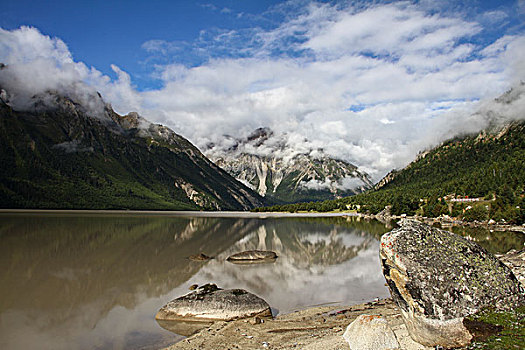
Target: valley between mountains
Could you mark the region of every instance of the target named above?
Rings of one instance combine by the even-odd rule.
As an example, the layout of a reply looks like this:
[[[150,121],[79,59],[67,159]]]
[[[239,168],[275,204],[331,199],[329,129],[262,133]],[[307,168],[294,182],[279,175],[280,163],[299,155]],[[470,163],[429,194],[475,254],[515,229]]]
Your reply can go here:
[[[9,86],[0,86],[0,139],[2,171],[0,175],[0,208],[58,209],[214,210],[248,210],[265,207],[262,211],[336,211],[354,210],[375,215],[388,206],[393,214],[436,216],[443,215],[464,216],[469,220],[492,220],[519,223],[523,221],[525,207],[523,203],[525,176],[521,164],[525,163],[523,121],[504,122],[500,111],[511,110],[523,99],[525,87],[523,83],[495,100],[498,111],[483,111],[490,120],[489,127],[477,133],[457,137],[419,155],[418,159],[403,169],[394,170],[375,185],[368,174],[349,162],[331,157],[322,148],[293,151],[286,134],[276,134],[268,127],[260,127],[245,138],[225,135],[221,142],[208,144],[203,153],[189,141],[163,125],[151,123],[135,112],[119,116],[99,93],[67,96],[52,90],[32,96],[24,108],[18,108],[10,102],[17,95],[10,92]],[[469,206],[456,198],[480,197],[480,203]]]

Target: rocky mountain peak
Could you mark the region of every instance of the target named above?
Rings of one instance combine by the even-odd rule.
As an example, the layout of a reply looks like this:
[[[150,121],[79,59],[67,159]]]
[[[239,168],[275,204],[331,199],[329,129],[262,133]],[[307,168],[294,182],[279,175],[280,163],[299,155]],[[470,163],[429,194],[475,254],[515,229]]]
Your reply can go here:
[[[249,142],[253,142],[256,146],[260,146],[261,145],[269,138],[274,134],[272,130],[270,128],[266,127],[261,127],[252,132],[247,138],[246,141]]]
[[[304,140],[305,147],[299,147],[289,142],[289,135],[276,133],[268,127],[262,127],[253,131],[246,138],[234,138],[226,135],[222,143],[211,143],[205,154],[218,165],[247,186],[257,191],[260,195],[268,197],[278,202],[288,202],[318,200],[337,198],[341,196],[354,194],[365,190],[371,187],[372,183],[367,174],[361,171],[355,166],[345,161],[331,157],[323,149],[309,144],[308,140]]]

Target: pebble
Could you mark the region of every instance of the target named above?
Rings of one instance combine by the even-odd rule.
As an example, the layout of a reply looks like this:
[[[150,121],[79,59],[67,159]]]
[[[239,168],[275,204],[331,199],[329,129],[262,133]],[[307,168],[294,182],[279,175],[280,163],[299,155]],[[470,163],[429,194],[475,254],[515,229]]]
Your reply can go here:
[[[263,322],[263,321],[259,316],[258,318],[257,316],[249,320],[249,323],[253,325],[259,324]]]

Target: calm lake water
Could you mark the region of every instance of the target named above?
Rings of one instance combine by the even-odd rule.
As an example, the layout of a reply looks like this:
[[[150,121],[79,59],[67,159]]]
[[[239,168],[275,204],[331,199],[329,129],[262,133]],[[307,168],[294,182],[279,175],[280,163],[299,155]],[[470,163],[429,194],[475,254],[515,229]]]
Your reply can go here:
[[[276,312],[285,313],[311,306],[330,303],[353,304],[389,296],[380,267],[378,255],[378,237],[391,229],[378,222],[366,222],[354,217],[312,218],[247,218],[200,216],[162,216],[123,214],[0,214],[0,349],[154,349],[175,343],[183,337],[161,328],[153,318],[157,310],[167,302],[189,292],[188,287],[193,284],[215,283],[221,288],[243,288],[264,298]],[[258,265],[236,265],[225,261],[230,254],[249,249],[275,250],[279,256],[275,263]],[[502,246],[491,250],[506,250],[523,246],[523,234],[504,233],[507,237],[496,242]],[[207,262],[192,262],[187,257],[202,252],[216,258]],[[491,246],[495,241],[488,232],[478,238]]]

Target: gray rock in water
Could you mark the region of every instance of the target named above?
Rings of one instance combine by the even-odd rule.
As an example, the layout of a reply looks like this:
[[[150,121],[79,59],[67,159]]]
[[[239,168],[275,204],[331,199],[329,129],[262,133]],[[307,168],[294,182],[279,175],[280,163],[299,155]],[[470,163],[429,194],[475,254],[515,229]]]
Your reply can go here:
[[[400,349],[399,344],[393,331],[384,317],[376,315],[360,315],[348,326],[343,336],[349,345],[351,350],[375,350]]]
[[[384,234],[381,239],[380,255],[384,274],[393,298],[400,308],[409,333],[415,341],[428,346],[460,347],[469,343],[473,335],[468,322],[463,322],[465,317],[487,307],[494,307],[503,310],[513,308],[525,302],[524,290],[509,268],[480,246],[450,232],[431,227],[414,220],[405,219],[400,222],[401,227]]]
[[[255,316],[255,315],[271,317],[270,306],[262,299],[257,296],[242,289],[234,289],[224,290],[219,288],[213,284],[207,284],[194,291],[171,301],[161,308],[155,316],[156,320],[195,321],[224,320],[224,321]]]
[[[273,262],[277,258],[277,254],[272,251],[250,250],[251,251],[246,251],[235,254],[227,258],[227,261],[234,263],[246,263],[269,262]]]

